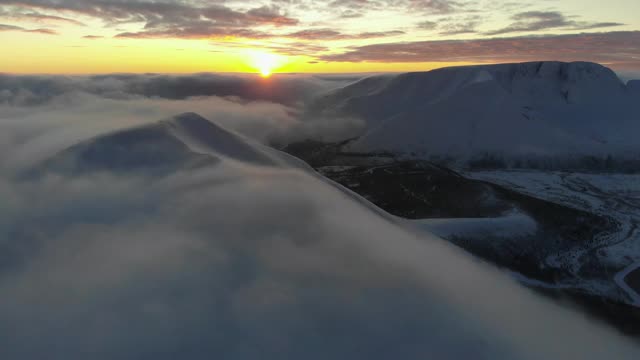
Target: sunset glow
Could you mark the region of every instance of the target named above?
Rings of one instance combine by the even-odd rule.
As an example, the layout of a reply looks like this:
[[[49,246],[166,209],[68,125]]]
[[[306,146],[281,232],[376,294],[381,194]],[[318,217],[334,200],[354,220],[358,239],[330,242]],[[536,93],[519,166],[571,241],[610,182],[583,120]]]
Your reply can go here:
[[[395,72],[424,70],[453,65],[522,61],[543,59],[596,61],[619,69],[640,69],[640,20],[635,14],[640,13],[640,2],[633,0],[612,0],[606,8],[595,0],[558,0],[552,4],[516,3],[505,0],[487,2],[467,1],[391,1],[330,3],[312,0],[293,2],[249,1],[243,0],[212,5],[206,2],[165,0],[154,2],[144,0],[126,1],[58,1],[26,0],[20,2],[0,1],[0,38],[5,56],[0,57],[0,71],[11,73],[58,73],[163,72],[180,73],[203,72],[245,72],[266,75],[281,72]]]
[[[286,61],[286,57],[278,56],[273,54],[260,51],[253,50],[248,52],[247,55],[250,59],[249,62],[250,66],[254,68],[259,72],[261,76],[266,78],[270,76],[275,70],[283,65]]]

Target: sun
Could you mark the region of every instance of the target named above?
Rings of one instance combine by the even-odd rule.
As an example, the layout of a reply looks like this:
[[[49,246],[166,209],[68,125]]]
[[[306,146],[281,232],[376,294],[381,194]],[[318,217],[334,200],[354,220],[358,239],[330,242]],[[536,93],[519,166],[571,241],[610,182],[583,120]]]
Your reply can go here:
[[[249,65],[253,68],[257,70],[262,77],[267,78],[271,76],[275,70],[283,65],[285,61],[283,57],[271,53],[255,50],[257,51],[250,51],[248,55],[249,59]]]
[[[260,69],[260,74],[263,78],[267,78],[271,76],[272,72],[271,73],[271,69],[265,67],[265,68]]]

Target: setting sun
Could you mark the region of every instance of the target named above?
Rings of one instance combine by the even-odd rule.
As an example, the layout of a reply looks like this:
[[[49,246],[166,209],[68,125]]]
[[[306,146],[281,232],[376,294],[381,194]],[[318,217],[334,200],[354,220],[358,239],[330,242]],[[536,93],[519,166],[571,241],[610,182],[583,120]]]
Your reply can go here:
[[[278,68],[283,66],[285,62],[285,58],[282,56],[280,56],[270,53],[258,51],[250,51],[248,55],[250,62],[250,66],[257,70],[262,77],[267,77],[271,76],[274,71]]]

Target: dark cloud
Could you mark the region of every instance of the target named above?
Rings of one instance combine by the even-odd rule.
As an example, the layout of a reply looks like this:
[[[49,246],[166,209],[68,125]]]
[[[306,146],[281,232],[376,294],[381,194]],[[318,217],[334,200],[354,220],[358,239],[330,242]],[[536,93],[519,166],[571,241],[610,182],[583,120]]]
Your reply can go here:
[[[515,14],[512,18],[515,22],[504,28],[488,32],[487,35],[496,35],[519,32],[532,32],[557,29],[580,30],[600,28],[620,26],[625,24],[613,22],[586,22],[571,20],[561,13],[556,11],[528,11]]]
[[[345,53],[332,55],[320,56],[319,59],[327,61],[339,61],[358,62],[362,61],[379,62],[506,62],[539,60],[543,59],[568,61],[581,60],[598,62],[608,64],[615,67],[617,63],[640,66],[640,61],[633,61],[634,57],[640,59],[640,32],[609,32],[607,33],[598,33],[533,37],[522,37],[466,40],[428,41],[377,44],[355,47]]]

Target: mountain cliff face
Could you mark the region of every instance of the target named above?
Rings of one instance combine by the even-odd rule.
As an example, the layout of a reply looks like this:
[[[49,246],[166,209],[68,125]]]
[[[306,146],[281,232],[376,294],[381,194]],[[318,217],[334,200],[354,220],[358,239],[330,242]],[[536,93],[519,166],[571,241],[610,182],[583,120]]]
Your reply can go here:
[[[389,152],[423,158],[445,155],[451,157],[469,159],[488,153],[510,158],[533,156],[562,157],[615,154],[628,156],[629,152],[640,153],[640,146],[634,134],[640,129],[640,94],[634,90],[637,86],[632,82],[626,85],[608,68],[592,63],[535,62],[529,63],[445,68],[423,73],[409,73],[392,77],[386,76],[370,78],[325,95],[312,106],[310,111],[359,117],[366,122],[367,128],[360,138],[344,149],[356,152]]]

